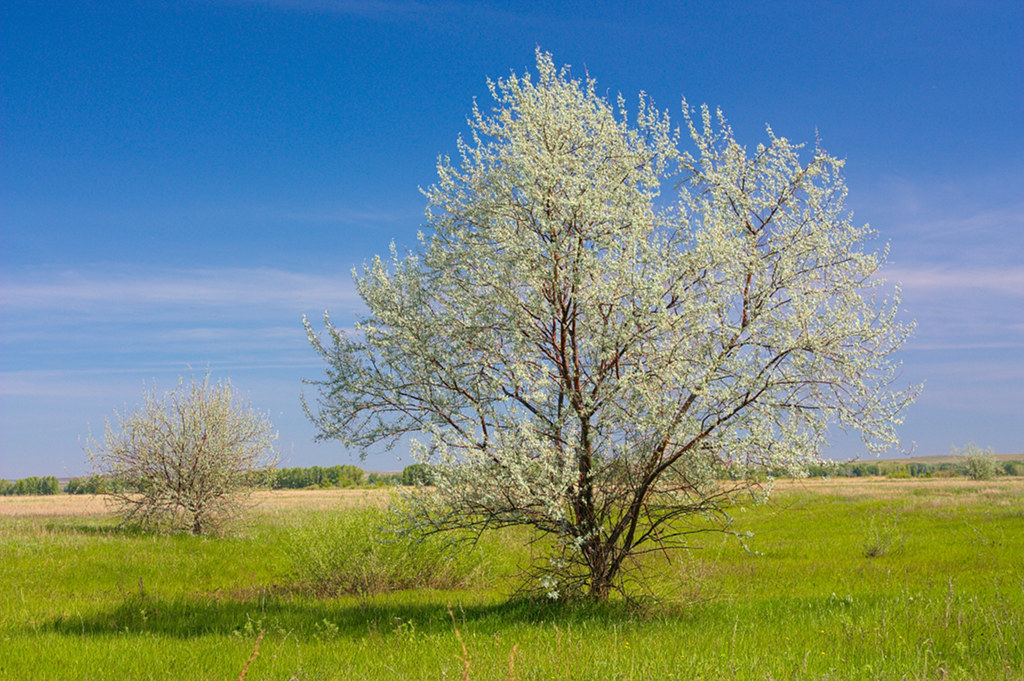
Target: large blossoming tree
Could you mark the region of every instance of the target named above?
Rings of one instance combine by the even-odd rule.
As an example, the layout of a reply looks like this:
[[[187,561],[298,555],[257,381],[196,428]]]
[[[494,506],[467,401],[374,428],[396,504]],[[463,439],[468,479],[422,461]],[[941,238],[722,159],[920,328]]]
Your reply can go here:
[[[327,322],[324,336],[307,324],[310,340],[327,364],[316,402],[306,407],[324,437],[361,449],[413,435],[415,456],[432,466],[433,483],[420,501],[424,519],[436,527],[487,528],[527,524],[554,541],[546,581],[551,593],[584,593],[601,600],[622,584],[635,558],[646,551],[681,545],[694,514],[705,514],[766,469],[795,468],[818,455],[830,423],[860,431],[872,451],[894,444],[901,411],[915,390],[893,391],[895,363],[890,359],[909,333],[895,318],[897,301],[882,296],[876,275],[883,256],[864,249],[870,228],[854,224],[844,206],[843,162],[817,149],[802,163],[799,146],[772,134],[751,153],[737,143],[722,116],[682,107],[692,151],[680,150],[680,135],[643,96],[633,117],[620,97],[614,104],[537,50],[537,75],[512,76],[489,85],[496,104],[490,113],[473,106],[470,139],[459,141],[460,161],[439,160],[437,183],[428,190],[427,230],[415,252],[373,260],[355,280],[369,311],[348,334]]]

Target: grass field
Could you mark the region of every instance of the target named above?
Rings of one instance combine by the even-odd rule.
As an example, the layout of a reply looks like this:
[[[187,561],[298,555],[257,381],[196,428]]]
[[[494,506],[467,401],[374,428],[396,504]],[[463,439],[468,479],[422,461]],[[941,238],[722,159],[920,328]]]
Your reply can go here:
[[[1024,478],[982,482],[952,479],[805,481],[779,483],[770,505],[733,508],[736,529],[754,531],[745,551],[735,539],[717,534],[700,535],[699,548],[647,566],[660,602],[638,611],[619,602],[588,607],[510,600],[517,567],[531,551],[519,534],[491,538],[477,549],[479,565],[457,590],[409,590],[371,596],[317,597],[304,583],[293,560],[297,539],[360,505],[381,503],[381,496],[364,492],[276,492],[263,495],[250,523],[229,537],[154,536],[118,529],[101,504],[87,497],[0,498],[0,679],[239,679],[459,679],[1024,679]]]

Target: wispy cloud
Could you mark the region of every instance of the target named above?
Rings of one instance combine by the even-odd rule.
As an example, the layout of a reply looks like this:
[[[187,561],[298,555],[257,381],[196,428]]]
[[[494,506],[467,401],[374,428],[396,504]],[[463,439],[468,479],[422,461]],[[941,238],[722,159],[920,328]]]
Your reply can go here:
[[[889,281],[899,283],[905,292],[921,293],[926,295],[938,293],[946,294],[973,291],[985,291],[1018,298],[1024,298],[1024,266],[1008,267],[1002,266],[957,268],[920,265],[921,266],[887,267],[880,273]]]
[[[168,368],[180,372],[188,365],[218,369],[291,367],[314,369],[319,362],[307,343],[300,319],[305,314],[316,320],[328,308],[341,324],[349,322],[363,307],[348,273],[316,274],[269,269],[148,269],[124,266],[9,275],[0,284],[0,347],[0,368],[10,372],[51,369],[113,371],[128,370],[136,374]],[[4,392],[33,389],[30,383],[19,384],[12,374]]]
[[[106,269],[72,270],[32,273],[4,281],[0,290],[0,307],[11,310],[65,308],[81,305],[181,305],[210,307],[249,306],[255,305],[294,309],[298,313],[331,304],[356,305],[359,300],[349,274],[315,275],[270,269],[206,269],[188,270],[172,269],[156,270],[131,267],[114,267]]]
[[[321,364],[315,356],[293,361],[265,361],[261,362],[225,361],[209,366],[202,364],[188,365],[180,362],[151,360],[129,366],[107,366],[85,369],[62,369],[58,370],[26,369],[0,371],[0,398],[36,397],[86,399],[116,406],[117,399],[127,395],[136,396],[144,386],[156,387],[162,390],[174,388],[176,378],[190,373],[200,377],[209,369],[215,378],[228,377],[235,373],[270,374],[277,372],[289,377],[306,375],[315,376]],[[301,381],[296,377],[289,384],[289,399],[296,397],[301,389]]]
[[[0,397],[26,398],[30,397],[89,399],[93,400],[117,394],[116,389],[109,388],[109,380],[98,382],[96,372],[91,372],[90,376],[82,375],[75,377],[63,371],[20,370],[16,371],[0,371]]]
[[[983,350],[1015,349],[1019,354],[1024,348],[1024,266],[999,264],[964,266],[949,265],[941,267],[923,263],[894,267],[886,267],[881,273],[886,280],[900,285],[905,316],[917,321],[917,332],[908,345],[908,350]],[[1024,364],[1024,356],[1014,360]]]
[[[892,242],[892,260],[901,266],[924,266],[941,262],[947,268],[985,268],[996,265],[1017,266],[1024,248],[1024,203],[1020,178],[1024,168],[1006,168],[990,176],[968,178],[958,177],[951,179],[883,177],[872,193],[858,195],[862,208],[857,211],[858,216],[869,215],[873,225],[881,231],[881,237]]]

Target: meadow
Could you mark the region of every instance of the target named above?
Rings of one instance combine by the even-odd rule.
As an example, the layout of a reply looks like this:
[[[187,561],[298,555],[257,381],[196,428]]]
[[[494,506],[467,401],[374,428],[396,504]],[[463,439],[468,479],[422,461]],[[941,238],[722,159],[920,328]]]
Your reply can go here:
[[[444,588],[417,588],[338,595],[314,584],[302,562],[325,550],[342,558],[355,549],[348,520],[383,502],[382,492],[340,490],[263,493],[247,524],[223,538],[147,534],[119,528],[96,497],[0,498],[0,679],[731,679],[777,681],[784,679],[1024,679],[1024,478],[1003,478],[985,483],[956,479],[782,481],[767,505],[735,506],[733,530],[755,533],[744,543],[718,532],[698,535],[693,550],[654,558],[645,566],[653,595],[638,606],[617,600],[601,605],[579,605],[514,598],[518,571],[535,550],[520,532],[487,537],[466,556]]]

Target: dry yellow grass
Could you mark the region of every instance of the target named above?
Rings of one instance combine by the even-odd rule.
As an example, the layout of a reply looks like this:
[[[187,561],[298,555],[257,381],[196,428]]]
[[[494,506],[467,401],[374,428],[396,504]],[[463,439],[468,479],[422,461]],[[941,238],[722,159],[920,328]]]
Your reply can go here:
[[[989,481],[975,481],[964,478],[906,478],[865,477],[861,478],[831,478],[786,479],[775,481],[776,492],[803,491],[837,495],[847,497],[868,497],[886,499],[898,498],[916,490],[927,491],[929,496],[937,498],[957,496],[967,499],[995,495],[1009,492],[1024,493],[1024,477],[1005,477]]]
[[[71,495],[61,494],[49,496],[0,496],[0,517],[88,516],[101,515],[109,512],[104,497],[92,495]]]
[[[328,510],[370,503],[382,503],[387,497],[387,491],[372,489],[330,489],[326,490],[287,490],[259,491],[252,495],[251,502],[258,511],[301,510]],[[99,516],[110,512],[104,496],[59,494],[50,496],[0,496],[0,517]]]
[[[383,489],[327,489],[323,490],[277,490],[256,492],[251,499],[257,510],[266,511],[289,510],[334,510],[341,508],[371,504],[383,504],[388,498],[388,491]]]
[[[864,478],[806,479],[786,479],[775,481],[775,493],[799,491],[838,495],[846,497],[870,497],[884,499],[898,498],[915,490],[927,490],[929,498],[958,497],[965,501],[1009,492],[1024,494],[1024,477],[1009,477],[988,481],[973,481],[962,478],[926,478],[892,479],[881,477]],[[329,489],[325,490],[285,490],[261,491],[254,494],[251,500],[257,511],[271,513],[289,510],[330,510],[366,504],[384,504],[388,497],[388,491],[380,489]],[[98,516],[108,513],[109,509],[103,496],[61,494],[52,496],[0,496],[0,517]]]

